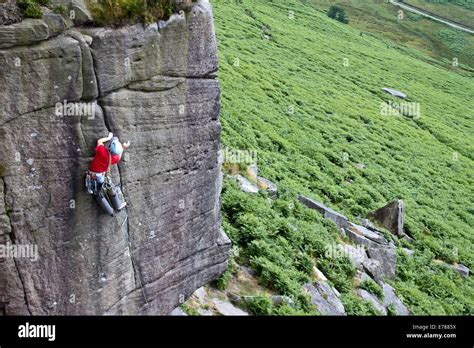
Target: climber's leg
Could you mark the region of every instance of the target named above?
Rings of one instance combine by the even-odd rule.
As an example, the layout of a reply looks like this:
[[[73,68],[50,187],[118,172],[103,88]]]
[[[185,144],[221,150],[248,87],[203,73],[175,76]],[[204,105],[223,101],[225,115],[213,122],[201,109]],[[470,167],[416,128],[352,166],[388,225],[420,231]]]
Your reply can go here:
[[[122,202],[119,196],[117,188],[112,185],[111,186],[108,191],[108,195],[113,206],[116,211],[120,211],[126,206],[126,202]]]
[[[100,189],[97,194],[95,194],[96,199],[98,203],[101,207],[108,215],[112,216],[114,215],[114,211],[104,194],[102,189]]]
[[[114,210],[111,206],[109,202],[104,194],[104,188],[105,176],[103,173],[99,173],[89,172],[90,178],[91,182],[89,183],[88,190],[92,191],[98,203],[101,207],[108,215],[113,216],[114,214]]]

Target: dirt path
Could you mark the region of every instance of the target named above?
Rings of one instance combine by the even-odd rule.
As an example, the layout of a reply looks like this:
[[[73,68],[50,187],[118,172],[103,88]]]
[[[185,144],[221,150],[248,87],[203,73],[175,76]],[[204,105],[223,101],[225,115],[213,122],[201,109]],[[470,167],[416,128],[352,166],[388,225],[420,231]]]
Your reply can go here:
[[[408,5],[397,2],[393,0],[389,0],[393,5],[398,6],[409,11],[423,16],[448,25],[455,28],[462,30],[469,33],[474,34],[474,30],[470,29],[467,28],[461,25],[436,17],[422,11],[414,8]]]

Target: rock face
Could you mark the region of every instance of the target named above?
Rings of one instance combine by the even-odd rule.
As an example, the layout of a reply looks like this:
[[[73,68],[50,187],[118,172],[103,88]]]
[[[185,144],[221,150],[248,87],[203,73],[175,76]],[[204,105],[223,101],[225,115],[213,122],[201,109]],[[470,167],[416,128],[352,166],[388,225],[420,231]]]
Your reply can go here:
[[[316,282],[313,284],[305,284],[304,289],[310,294],[312,303],[314,304],[319,312],[324,315],[345,315],[345,310],[343,305],[336,290],[331,287],[327,282]]]
[[[219,102],[219,86],[215,76],[217,68],[217,53],[211,9],[208,1],[195,2],[189,13],[171,16],[170,20],[143,28],[140,24],[116,30],[96,28],[84,30],[85,36],[74,30],[50,39],[49,26],[45,32],[41,21],[28,24],[25,39],[0,50],[0,112],[0,243],[12,245],[37,245],[39,257],[37,261],[26,258],[6,258],[0,264],[0,314],[64,315],[141,314],[168,314],[199,287],[215,278],[226,269],[231,242],[220,230],[220,197],[221,179],[218,152],[220,144]],[[97,138],[106,136],[109,131],[132,144],[119,166],[113,168],[112,177],[128,203],[127,208],[112,218],[100,212],[97,203],[84,191],[84,174],[93,155]]]
[[[401,237],[404,236],[404,204],[402,200],[396,200],[383,207],[369,214],[369,216],[380,222],[383,226],[392,232],[396,235]]]
[[[405,316],[410,314],[407,308],[397,296],[396,297],[395,290],[391,286],[385,283],[382,286],[384,297],[384,304],[386,307],[391,305],[394,309],[396,315],[401,315]]]
[[[227,316],[248,316],[248,313],[236,307],[229,302],[214,298],[213,301],[216,311],[222,315]]]
[[[371,303],[375,309],[383,315],[387,315],[387,311],[386,309],[379,299],[374,295],[363,289],[359,289],[358,292],[359,295],[362,299],[367,301]]]
[[[15,3],[11,3],[7,2],[8,3],[0,3],[0,26],[6,25],[10,25],[21,21],[23,17],[21,11]]]
[[[242,191],[248,193],[258,193],[259,189],[258,186],[247,179],[243,176],[239,174],[235,176],[235,177]]]
[[[324,217],[332,220],[339,228],[344,229],[349,226],[349,222],[347,218],[343,215],[335,211],[321,203],[311,199],[302,195],[298,195],[298,199],[301,203],[309,208],[314,209],[320,212]]]

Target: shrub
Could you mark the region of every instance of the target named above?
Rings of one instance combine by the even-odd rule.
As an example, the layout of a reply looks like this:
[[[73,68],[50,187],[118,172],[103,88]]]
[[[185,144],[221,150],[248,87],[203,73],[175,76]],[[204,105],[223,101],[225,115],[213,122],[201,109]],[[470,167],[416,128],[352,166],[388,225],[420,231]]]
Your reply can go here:
[[[396,310],[394,304],[391,304],[387,306],[387,315],[390,316],[396,316],[397,314],[396,315]]]
[[[318,262],[318,267],[326,276],[333,284],[337,290],[343,293],[350,291],[352,288],[352,280],[356,273],[355,268],[347,257],[341,257],[343,258],[320,259]]]
[[[344,9],[338,6],[331,6],[328,11],[327,15],[331,18],[336,20],[342,23],[347,24],[349,23],[349,20],[345,13]]]
[[[197,316],[201,315],[199,313],[196,309],[191,307],[186,304],[183,304],[180,306],[183,311],[189,316]]]
[[[39,5],[44,6],[46,7],[50,5],[51,1],[52,0],[35,0],[33,1]]]
[[[25,17],[29,18],[33,18],[38,19],[42,18],[43,14],[42,10],[39,5],[35,3],[31,3],[24,11],[24,13]]]
[[[50,4],[50,0],[17,0],[17,5],[22,11],[24,16],[28,18],[35,18],[37,19],[42,18],[43,14],[42,10],[40,6],[47,6]]]
[[[368,280],[364,280],[359,286],[360,288],[365,290],[373,294],[379,298],[381,300],[383,300],[384,296],[383,292],[380,286],[374,281],[370,279]]]
[[[90,10],[95,22],[99,25],[104,25],[117,26],[135,23],[135,22],[139,21],[145,24],[151,23],[161,19],[167,19],[176,9],[172,0],[98,0],[97,2],[90,5]]]
[[[356,296],[352,293],[348,293],[341,296],[342,301],[347,315],[361,315],[365,316],[370,315],[381,315],[381,313],[376,310],[370,302],[361,299]]]
[[[273,305],[272,301],[269,297],[265,296],[258,296],[253,298],[246,301],[246,306],[249,311],[254,315],[271,315],[273,310]]]
[[[58,14],[65,15],[66,13],[66,8],[64,6],[60,5],[59,6],[55,6],[53,9],[53,12]]]
[[[235,262],[233,258],[234,257],[230,257],[228,263],[228,267],[225,272],[221,274],[218,278],[213,281],[213,286],[219,290],[225,290],[228,286],[233,273],[234,273],[235,269]]]
[[[32,1],[30,0],[17,0],[17,5],[20,9],[25,10],[32,4]]]

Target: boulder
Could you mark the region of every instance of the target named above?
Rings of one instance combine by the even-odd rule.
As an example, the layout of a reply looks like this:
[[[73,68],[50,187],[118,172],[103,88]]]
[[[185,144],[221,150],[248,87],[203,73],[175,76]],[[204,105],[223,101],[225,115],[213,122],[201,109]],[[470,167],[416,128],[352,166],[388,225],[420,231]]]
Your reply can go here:
[[[358,234],[375,242],[382,244],[388,244],[388,242],[386,239],[381,233],[356,224],[350,223],[348,228],[350,231]]]
[[[325,275],[315,266],[313,266],[313,273],[316,280],[321,281],[327,281],[327,279]]]
[[[359,295],[361,299],[365,300],[371,303],[375,309],[383,315],[387,315],[387,311],[386,309],[380,300],[374,295],[363,289],[358,289],[358,295]]]
[[[376,282],[380,282],[382,281],[384,277],[383,270],[381,266],[379,261],[372,259],[367,258],[362,264],[363,268]]]
[[[235,304],[239,304],[242,303],[243,299],[240,295],[239,295],[235,293],[231,292],[227,295],[230,301]]]
[[[193,297],[197,299],[202,304],[206,302],[207,294],[207,293],[204,287],[202,287],[198,289],[193,293]]]
[[[462,264],[451,265],[447,264],[448,266],[449,267],[453,269],[458,272],[461,276],[465,278],[469,277],[470,270],[469,269],[469,268]]]
[[[202,308],[198,308],[197,311],[199,315],[204,316],[214,316],[214,314],[211,310]]]
[[[410,249],[406,248],[402,248],[402,249],[406,255],[411,256],[414,254],[414,251]]]
[[[312,302],[320,313],[324,315],[345,315],[345,310],[343,305],[339,297],[337,292],[326,282],[316,282],[312,284],[309,283],[304,285],[304,289],[310,294]]]
[[[400,237],[405,236],[404,229],[404,204],[402,200],[396,200],[383,207],[369,214],[369,216],[377,221],[382,224],[382,226],[386,228],[396,235]]]
[[[171,76],[200,76],[215,77],[218,65],[218,61],[211,6],[208,0],[199,0],[193,4],[191,11],[184,14],[173,14],[168,21],[159,21],[158,25],[160,34],[160,74]],[[185,51],[187,55],[179,54]]]
[[[400,99],[404,99],[408,96],[407,95],[401,92],[391,88],[383,87],[382,90],[390,94],[395,97],[402,98]]]
[[[330,219],[335,222],[336,225],[340,228],[346,228],[349,226],[349,222],[347,218],[343,215],[327,207],[323,204],[317,201],[311,199],[302,195],[298,195],[298,200],[304,205],[309,208],[314,209],[321,213],[324,217]]]
[[[18,6],[17,7],[15,3],[0,3],[0,26],[9,25],[17,23],[22,21],[23,17],[22,13]]]
[[[212,301],[217,312],[225,316],[247,316],[250,315],[246,312],[234,306],[232,303],[218,299],[214,298]]]
[[[362,268],[363,263],[367,259],[367,255],[365,250],[363,246],[360,245],[356,247],[349,244],[342,244],[344,245],[340,245],[341,249],[344,253],[344,255],[348,256],[352,263],[356,268]]]
[[[378,246],[374,245],[370,246],[367,250],[367,254],[372,261],[376,261],[378,263],[364,263],[364,266],[367,270],[374,278],[376,281],[380,281],[384,278],[391,279],[395,278],[396,272],[396,264],[397,258],[396,249],[394,245],[391,244],[387,246]],[[367,269],[366,265],[369,265]],[[374,264],[376,266],[374,269]]]
[[[183,311],[180,307],[178,307],[174,309],[170,314],[172,316],[187,316],[187,313]]]
[[[56,13],[50,12],[48,12],[43,15],[42,19],[46,24],[48,27],[49,38],[54,37],[60,34],[65,31],[66,27],[66,23],[62,16],[62,15]]]
[[[274,295],[269,298],[271,299],[274,306],[281,306],[282,304],[286,304],[290,306],[294,306],[294,302],[290,297],[282,295]]]
[[[70,12],[69,13],[70,17],[76,25],[88,24],[93,22],[93,19],[91,14],[86,5],[84,0],[71,0],[69,7]],[[72,12],[73,17],[71,17],[71,10]]]
[[[364,272],[360,272],[359,276],[360,282],[369,281],[373,280],[368,274]]]
[[[258,193],[259,189],[257,185],[251,182],[240,174],[239,174],[235,176],[235,178],[239,184],[240,187],[243,192],[250,193]]]
[[[394,307],[395,313],[396,315],[405,316],[409,315],[410,314],[408,309],[407,308],[400,299],[396,296],[395,291],[391,286],[383,282],[382,286],[384,297],[384,304],[387,308],[390,304]]]
[[[6,26],[0,26],[0,49],[16,46],[24,46],[33,44],[47,39],[49,35],[48,25],[41,19],[31,19],[27,18],[21,22]]]
[[[362,219],[361,221],[361,225],[366,228],[373,231],[377,231],[376,227],[374,225],[370,220],[366,219]]]
[[[257,184],[262,188],[268,191],[270,195],[272,198],[276,198],[277,196],[277,187],[275,184],[268,180],[262,177],[258,176],[257,179]]]

